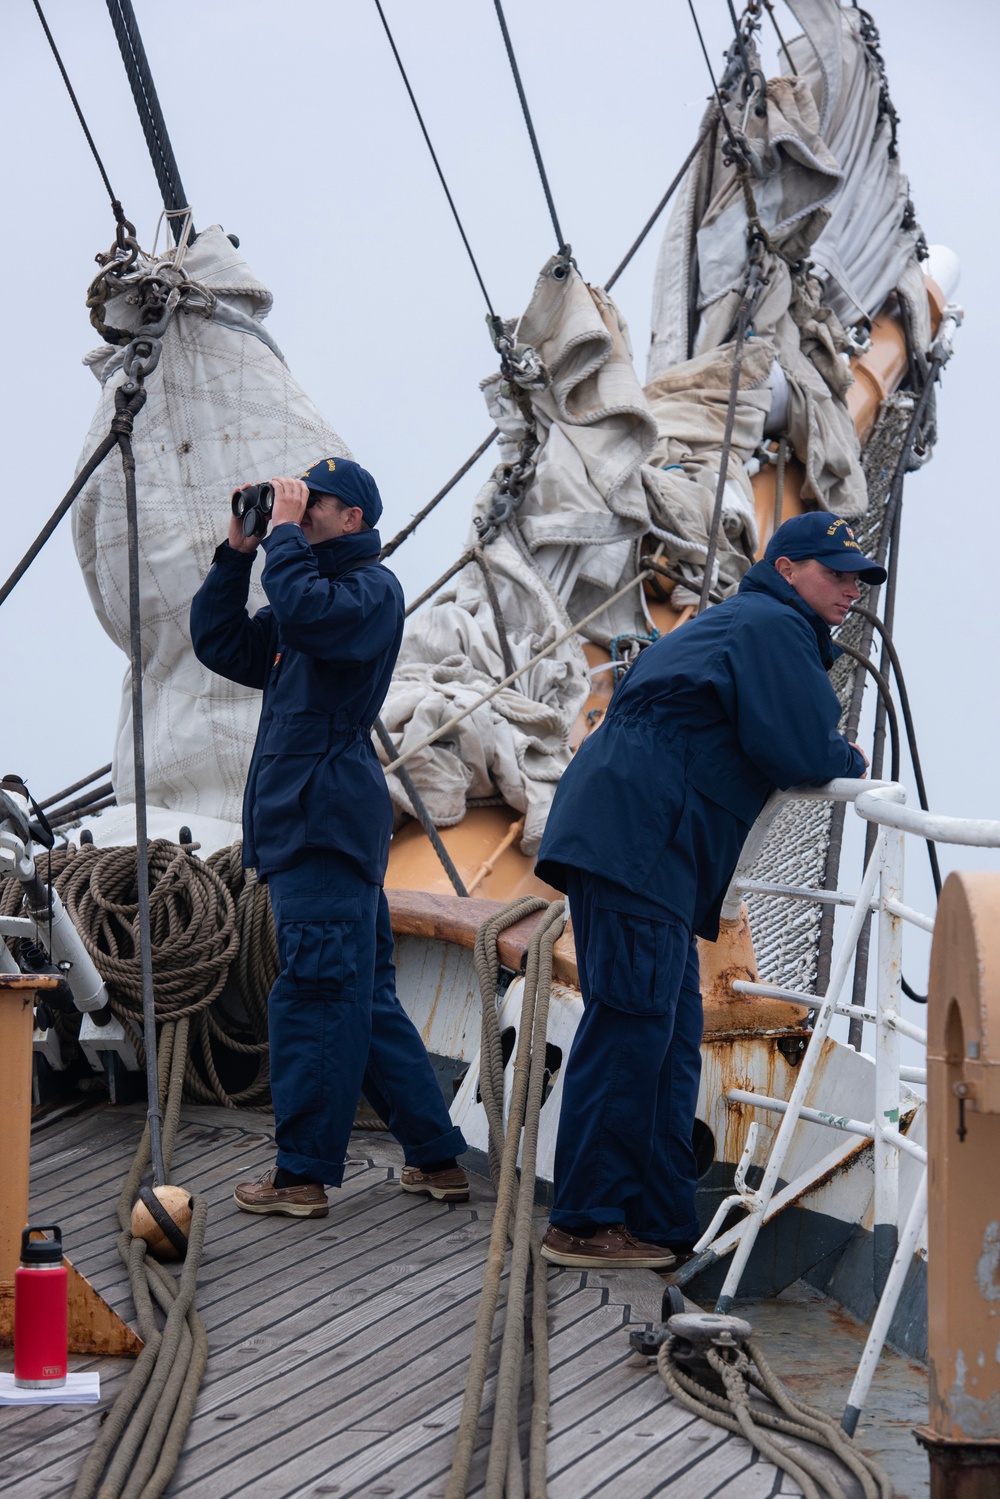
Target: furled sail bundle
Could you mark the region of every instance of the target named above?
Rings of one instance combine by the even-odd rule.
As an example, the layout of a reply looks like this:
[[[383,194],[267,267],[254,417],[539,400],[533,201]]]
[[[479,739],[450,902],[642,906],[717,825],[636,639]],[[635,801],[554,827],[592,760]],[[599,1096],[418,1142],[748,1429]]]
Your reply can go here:
[[[663,239],[656,281],[647,393],[661,432],[656,456],[661,509],[686,536],[689,554],[675,553],[682,573],[701,586],[694,550],[704,564],[722,452],[721,412],[727,404],[735,324],[755,251],[759,280],[739,382],[714,585],[722,597],[736,586],[757,545],[748,475],[763,440],[784,435],[805,469],[802,499],[845,516],[860,516],[868,506],[858,439],[844,395],[852,381],[845,355],[864,338],[868,323],[894,289],[910,311],[912,344],[922,353],[930,339],[926,294],[917,256],[921,241],[894,149],[893,116],[876,47],[863,12],[842,9],[834,0],[790,0],[805,33],[786,48],[795,74],[764,81],[751,35],[732,47],[720,89],[725,119],[713,102],[703,146],[688,172]],[[753,88],[746,93],[747,63]]]
[[[260,710],[260,693],[209,673],[194,657],[188,626],[190,601],[207,572],[226,525],[230,493],[236,486],[280,473],[298,473],[322,454],[350,454],[294,379],[262,323],[273,298],[219,226],[202,231],[183,256],[173,251],[157,262],[141,256],[103,312],[108,325],[135,330],[144,288],[155,282],[164,294],[176,293],[174,309],[162,337],[162,359],[146,380],[148,398],[132,442],[136,457],[147,791],[151,806],[237,823]],[[108,635],[127,652],[129,636],[127,534],[122,465],[108,460],[88,484],[74,508],[74,542],[94,608]],[[115,389],[124,379],[122,350],[106,344],[87,358],[103,389],[84,450],[85,459],[111,426]],[[129,683],[126,676],[116,734],[112,778],[119,807],[134,800]],[[256,564],[251,592],[251,613],[265,601]]]
[[[656,441],[656,426],[636,375],[626,328],[611,298],[586,284],[570,260],[556,255],[543,268],[524,316],[505,330],[503,370],[482,383],[487,404],[500,433],[500,463],[476,501],[472,539],[482,538],[481,554],[503,618],[498,626],[484,573],[471,562],[409,625],[382,717],[403,754],[508,674],[501,628],[515,669],[621,590],[625,589],[582,633],[601,644],[648,631],[640,589],[627,586],[637,575],[640,542],[650,526],[643,466]],[[439,827],[461,822],[469,803],[498,795],[524,815],[523,852],[537,849],[554,789],[569,757],[569,732],[590,688],[581,641],[572,638],[463,720],[452,733],[414,755],[406,767]],[[510,501],[504,480],[525,454],[528,474],[523,492]],[[404,786],[390,773],[389,789],[400,812],[412,812]]]

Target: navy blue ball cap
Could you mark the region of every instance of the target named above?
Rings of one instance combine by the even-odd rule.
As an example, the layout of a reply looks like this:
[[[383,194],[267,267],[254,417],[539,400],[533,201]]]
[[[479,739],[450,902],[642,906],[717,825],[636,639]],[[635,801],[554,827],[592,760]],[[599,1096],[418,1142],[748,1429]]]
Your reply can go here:
[[[887,577],[886,570],[864,554],[848,521],[824,511],[814,511],[791,518],[780,525],[769,541],[763,559],[773,564],[782,556],[794,561],[815,559],[834,571],[855,573],[867,583],[884,583]]]
[[[320,460],[301,476],[310,490],[333,495],[349,506],[360,508],[365,522],[371,529],[376,526],[383,510],[383,503],[377,486],[371,474],[351,459],[339,457]]]

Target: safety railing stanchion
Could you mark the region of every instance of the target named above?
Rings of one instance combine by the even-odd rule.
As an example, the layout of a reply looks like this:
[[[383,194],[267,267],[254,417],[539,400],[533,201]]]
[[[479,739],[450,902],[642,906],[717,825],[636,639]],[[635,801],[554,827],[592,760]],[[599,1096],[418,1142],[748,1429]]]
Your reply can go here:
[[[885,845],[884,829],[880,829],[842,944],[833,967],[827,991],[818,1010],[810,1043],[799,1065],[796,1082],[774,1141],[761,1183],[755,1195],[716,1307],[717,1313],[725,1313],[730,1309],[769,1203],[773,1194],[814,1075],[863,925],[868,916],[873,896],[881,871]]]
[[[853,1436],[887,1337],[894,1314],[915,1254],[927,1212],[928,1192],[928,1176],[924,1169],[908,1218],[892,1261],[884,1290],[881,1296],[847,1402],[841,1424],[846,1433]]]
[[[881,1298],[897,1247],[899,1232],[899,1147],[884,1131],[898,1131],[900,1116],[900,1036],[893,1022],[898,1017],[901,1000],[902,950],[902,919],[888,908],[889,900],[901,900],[903,883],[903,835],[897,828],[883,827],[884,848],[879,899],[875,1092],[873,1280],[874,1298]]]

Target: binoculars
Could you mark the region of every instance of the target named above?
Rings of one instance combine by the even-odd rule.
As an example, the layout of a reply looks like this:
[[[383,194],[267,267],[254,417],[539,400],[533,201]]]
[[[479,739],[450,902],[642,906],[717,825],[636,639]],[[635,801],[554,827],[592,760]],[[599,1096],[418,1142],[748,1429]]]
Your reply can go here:
[[[266,534],[272,515],[274,499],[274,489],[271,483],[244,486],[232,493],[232,514],[241,520],[244,536],[255,536],[263,538]],[[311,508],[323,495],[310,490],[307,508]]]
[[[273,509],[274,487],[269,483],[246,486],[233,492],[232,499],[232,512],[242,523],[244,535],[262,537],[266,535]]]

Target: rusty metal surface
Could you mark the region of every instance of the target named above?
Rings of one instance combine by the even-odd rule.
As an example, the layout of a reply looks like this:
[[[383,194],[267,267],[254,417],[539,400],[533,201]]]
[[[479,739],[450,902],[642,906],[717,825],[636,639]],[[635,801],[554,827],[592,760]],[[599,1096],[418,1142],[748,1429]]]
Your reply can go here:
[[[868,1330],[827,1297],[800,1281],[768,1302],[738,1302],[736,1313],[750,1321],[773,1371],[798,1396],[837,1416],[843,1410],[865,1342]],[[855,1437],[859,1447],[888,1469],[896,1485],[896,1499],[932,1499],[927,1458],[913,1437],[913,1428],[927,1418],[927,1371],[924,1365],[886,1349],[875,1375],[869,1400]]]
[[[723,920],[717,942],[698,941],[701,984],[704,1005],[706,1038],[722,1038],[749,1035],[793,1034],[803,1028],[808,1012],[805,1006],[784,1000],[734,994],[732,987],[733,980],[758,981],[758,973],[747,910],[744,904],[736,921]]]
[[[979,1444],[963,1442],[955,1443],[939,1438],[928,1426],[915,1428],[914,1437],[928,1452],[930,1467],[930,1499],[995,1499],[1000,1492],[1000,1442]]]
[[[144,1345],[142,1339],[126,1324],[67,1258],[63,1262],[67,1272],[68,1322],[68,1348],[71,1353],[133,1358],[140,1353]],[[11,1347],[13,1343],[13,1285],[0,1285],[0,1347]]]
[[[28,1220],[30,1133],[31,1128],[33,1007],[36,992],[54,989],[59,981],[58,976],[0,974],[0,1138],[4,1155],[0,1181],[0,1306],[6,1306],[8,1298],[2,1288],[12,1288],[14,1275],[19,1262],[21,1233]]]
[[[1000,873],[951,873],[941,894],[932,950],[928,1010],[928,1160],[930,1186],[928,1215],[929,1357],[931,1369],[929,1429],[940,1439],[977,1445],[1000,1441],[1000,1045]]]

